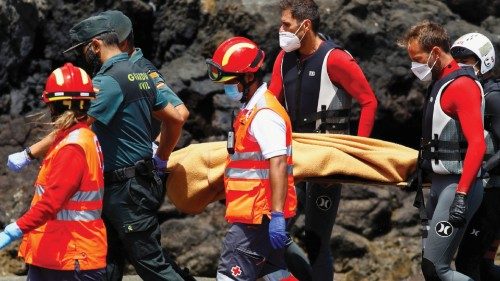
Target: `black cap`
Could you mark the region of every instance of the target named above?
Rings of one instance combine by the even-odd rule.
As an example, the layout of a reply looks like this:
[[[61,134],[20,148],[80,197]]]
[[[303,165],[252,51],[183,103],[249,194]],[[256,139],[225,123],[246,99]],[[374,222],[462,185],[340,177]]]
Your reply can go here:
[[[128,37],[132,30],[132,23],[129,17],[128,17],[123,13],[121,11],[115,10],[109,10],[103,12],[99,14],[99,16],[103,16],[107,18],[109,21],[111,26],[117,34],[120,43],[124,41]]]
[[[107,17],[101,16],[93,16],[81,21],[75,25],[70,29],[69,33],[71,40],[76,44],[71,47],[63,52],[64,53],[68,52],[75,49],[88,42],[92,39],[97,36],[108,32],[112,32],[113,30]]]

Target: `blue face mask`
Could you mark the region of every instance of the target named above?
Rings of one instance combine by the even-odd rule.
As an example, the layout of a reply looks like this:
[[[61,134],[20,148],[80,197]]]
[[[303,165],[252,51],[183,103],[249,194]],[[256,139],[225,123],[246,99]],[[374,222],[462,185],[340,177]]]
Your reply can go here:
[[[227,96],[232,100],[239,101],[242,99],[243,93],[238,90],[238,84],[224,84],[224,89],[226,96]]]

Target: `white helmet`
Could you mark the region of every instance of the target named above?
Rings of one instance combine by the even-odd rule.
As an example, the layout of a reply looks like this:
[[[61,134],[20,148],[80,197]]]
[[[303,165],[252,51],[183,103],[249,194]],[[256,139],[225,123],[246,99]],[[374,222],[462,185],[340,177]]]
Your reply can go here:
[[[451,54],[454,58],[458,58],[466,56],[475,55],[481,62],[480,73],[483,74],[489,71],[494,67],[495,63],[495,51],[493,45],[489,39],[482,34],[478,33],[469,33],[462,36],[454,42],[450,50]]]

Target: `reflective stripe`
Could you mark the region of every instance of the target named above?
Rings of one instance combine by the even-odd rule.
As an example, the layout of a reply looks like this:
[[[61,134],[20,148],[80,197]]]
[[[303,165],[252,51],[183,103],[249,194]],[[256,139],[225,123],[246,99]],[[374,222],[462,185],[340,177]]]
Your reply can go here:
[[[269,170],[267,169],[245,169],[229,168],[225,170],[225,175],[227,178],[242,179],[268,179],[269,175]]]
[[[234,154],[230,155],[230,159],[233,161],[250,160],[258,161],[262,161],[266,160],[261,152],[235,152]],[[292,148],[291,146],[287,146],[286,152],[288,157],[292,155]]]
[[[37,195],[41,196],[44,192],[44,188],[42,186],[38,185],[35,187],[35,191]]]
[[[235,152],[234,154],[230,155],[231,162],[232,161],[251,160],[263,161],[265,160],[261,152]]]
[[[93,201],[102,200],[103,196],[103,192],[104,190],[103,188],[99,188],[99,190],[93,191],[79,191],[75,192],[73,196],[70,199],[70,201],[82,202],[89,201]],[[36,188],[36,194],[40,196],[42,196],[44,192],[44,187],[37,185]]]
[[[93,201],[102,200],[104,188],[100,188],[99,190],[95,191],[81,191],[75,192],[75,194],[69,199],[72,201],[82,202],[87,201]]]
[[[292,276],[290,272],[286,270],[280,269],[264,276],[263,277],[262,279],[265,281],[277,281],[286,280]],[[289,279],[292,280],[294,279]]]
[[[235,279],[232,279],[229,277],[219,272],[217,272],[216,279],[218,281],[232,281]]]
[[[101,218],[101,210],[88,210],[82,211],[66,210],[62,210],[56,214],[58,215],[56,216],[57,220],[66,221],[87,221],[96,220]]]
[[[227,168],[225,171],[225,177],[227,178],[240,179],[268,179],[269,177],[269,169],[247,169],[231,168]],[[293,172],[293,165],[288,165],[287,168],[287,174],[292,176]]]

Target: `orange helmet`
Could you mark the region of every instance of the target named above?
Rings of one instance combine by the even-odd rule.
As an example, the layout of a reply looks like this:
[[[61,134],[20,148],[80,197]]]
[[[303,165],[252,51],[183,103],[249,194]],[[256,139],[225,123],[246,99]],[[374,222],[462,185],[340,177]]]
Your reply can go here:
[[[225,82],[247,73],[254,73],[258,71],[262,65],[265,57],[264,51],[259,48],[255,42],[243,37],[233,37],[221,43],[215,52],[212,59],[207,59],[206,61],[208,68],[208,74],[211,80],[215,82]]]
[[[70,63],[66,63],[61,67],[56,69],[51,73],[46,82],[45,89],[42,94],[42,99],[44,103],[50,103],[58,101],[71,100],[90,100],[96,97],[90,76],[82,69],[74,66]]]

